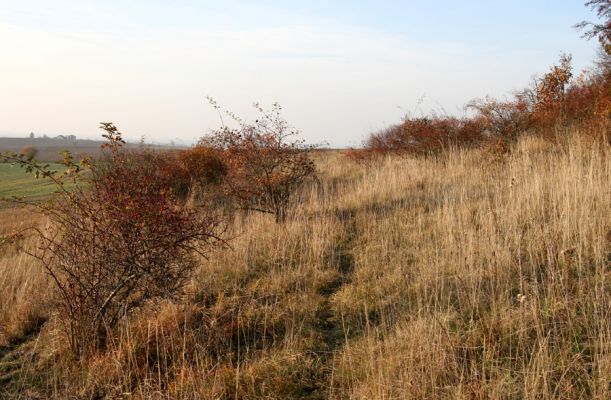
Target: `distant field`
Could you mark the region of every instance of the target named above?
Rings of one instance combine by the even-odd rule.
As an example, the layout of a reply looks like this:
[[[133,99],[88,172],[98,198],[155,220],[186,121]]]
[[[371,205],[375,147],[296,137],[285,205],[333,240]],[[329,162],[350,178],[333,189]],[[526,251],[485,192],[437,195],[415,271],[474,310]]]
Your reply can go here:
[[[90,140],[65,140],[49,138],[48,139],[42,138],[31,139],[27,138],[0,138],[0,153],[7,151],[18,152],[25,147],[31,146],[39,150],[36,159],[47,162],[56,162],[60,160],[62,151],[68,150],[76,156],[82,156],[86,154],[95,157],[99,155],[101,142]]]
[[[62,158],[61,154],[66,150],[72,153],[76,160],[86,155],[96,158],[101,155],[100,145],[104,142],[91,140],[68,140],[53,138],[12,138],[0,137],[0,154],[6,152],[19,152],[26,147],[34,147],[37,151],[36,159],[45,163],[50,163],[52,169],[63,170],[62,166],[57,162]],[[56,188],[46,180],[36,180],[33,175],[25,173],[24,169],[6,164],[0,163],[0,199],[8,197],[19,196],[26,197],[30,200],[43,200],[52,194]],[[159,150],[180,149],[180,147],[150,145],[146,147]],[[140,144],[129,143],[125,146],[130,149],[138,148]],[[0,208],[6,208],[7,204],[0,201]]]
[[[14,138],[0,137],[0,153],[8,151],[15,152],[19,152],[26,147],[34,147],[38,152],[36,158],[37,160],[47,162],[58,162],[62,158],[61,154],[66,150],[71,152],[76,159],[80,158],[86,155],[96,158],[100,156],[102,141],[88,140],[79,139],[75,140],[68,140],[52,138],[37,138],[33,139],[27,138]],[[146,147],[159,150],[180,149],[185,147],[173,146],[151,145],[147,144]],[[140,143],[127,143],[125,146],[130,149],[141,147]]]
[[[47,180],[41,179],[37,179],[31,174],[27,174],[23,168],[9,164],[0,164],[0,199],[14,196],[25,197],[31,200],[42,200],[48,197],[55,191],[55,187]],[[64,167],[59,164],[50,164],[53,170],[62,171]],[[8,206],[0,202],[0,209]]]

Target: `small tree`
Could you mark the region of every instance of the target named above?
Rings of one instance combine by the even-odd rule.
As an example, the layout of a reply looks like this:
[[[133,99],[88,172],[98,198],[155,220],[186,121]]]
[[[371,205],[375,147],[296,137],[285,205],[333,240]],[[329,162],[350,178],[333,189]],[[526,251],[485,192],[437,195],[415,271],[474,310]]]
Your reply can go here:
[[[584,37],[588,39],[597,38],[602,48],[606,55],[611,55],[611,0],[590,0],[585,3],[585,5],[596,11],[598,17],[604,20],[600,23],[594,23],[586,21],[582,21],[575,26],[581,30],[586,28],[590,28],[584,32]]]
[[[104,146],[104,159],[96,163],[86,160],[76,164],[68,152],[63,159],[68,171],[62,175],[22,155],[5,154],[3,158],[25,167],[27,171],[54,182],[58,189],[56,196],[48,202],[33,205],[49,218],[50,224],[44,229],[33,227],[40,240],[39,248],[28,252],[40,261],[43,267],[52,278],[58,290],[58,308],[75,354],[83,356],[105,345],[107,337],[120,319],[136,308],[155,298],[170,298],[179,294],[196,266],[196,254],[204,254],[210,245],[221,243],[221,219],[209,212],[185,207],[171,191],[169,180],[158,172],[158,155],[144,150],[128,151],[123,149],[121,135],[112,123],[102,123],[107,142]],[[66,181],[71,181],[76,186],[66,187]]]
[[[535,97],[534,112],[535,118],[544,123],[554,121],[559,117],[563,117],[563,107],[567,88],[572,77],[572,67],[571,65],[572,59],[571,55],[561,54],[559,64],[551,67],[550,71],[537,81],[537,85],[535,91]]]
[[[260,115],[254,124],[249,124],[232,114],[228,113],[238,124],[238,128],[232,129],[225,126],[200,140],[199,147],[211,149],[221,156],[227,169],[222,181],[225,193],[235,199],[240,208],[274,214],[276,221],[281,222],[286,219],[288,207],[295,192],[307,179],[315,174],[315,165],[310,156],[314,146],[306,145],[303,140],[297,138],[298,134],[281,116],[281,107],[275,102],[270,111],[266,111],[257,104],[254,105]],[[217,103],[211,102],[218,110]]]

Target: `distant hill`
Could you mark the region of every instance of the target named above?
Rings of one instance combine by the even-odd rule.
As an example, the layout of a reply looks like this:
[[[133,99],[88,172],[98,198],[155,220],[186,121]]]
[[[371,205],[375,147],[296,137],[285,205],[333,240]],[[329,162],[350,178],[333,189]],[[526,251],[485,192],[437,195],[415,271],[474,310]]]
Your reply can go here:
[[[69,151],[77,158],[87,155],[97,158],[100,154],[100,147],[103,142],[94,140],[84,139],[77,139],[74,135],[63,136],[61,135],[56,137],[17,138],[13,137],[0,137],[0,153],[8,151],[19,152],[25,147],[31,146],[38,150],[36,158],[41,161],[50,162],[58,161],[61,157],[61,153],[65,150]],[[178,147],[151,145],[146,146],[162,149],[177,149]],[[125,146],[133,148],[140,146],[140,144],[128,143]]]

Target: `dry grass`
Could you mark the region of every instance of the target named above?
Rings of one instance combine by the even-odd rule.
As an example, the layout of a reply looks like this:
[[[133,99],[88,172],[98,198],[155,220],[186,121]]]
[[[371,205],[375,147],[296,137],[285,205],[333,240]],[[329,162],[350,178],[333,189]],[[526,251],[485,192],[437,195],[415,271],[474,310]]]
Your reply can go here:
[[[28,335],[30,331],[37,328],[49,313],[48,304],[51,285],[41,268],[34,264],[28,256],[19,252],[13,247],[0,248],[0,348],[13,341]],[[40,217],[25,209],[5,209],[0,211],[0,236],[25,228],[40,221]],[[24,245],[30,247],[35,245],[33,238],[24,238]]]
[[[489,158],[482,149],[455,151],[433,159],[388,158],[367,168],[348,163],[339,153],[327,153],[318,160],[321,170],[320,181],[308,188],[291,221],[277,226],[270,216],[255,214],[237,217],[231,251],[222,250],[205,260],[182,302],[152,305],[125,324],[111,349],[80,368],[63,354],[52,318],[38,339],[36,360],[3,385],[0,359],[0,396],[19,398],[23,395],[62,398],[211,398],[499,399],[605,399],[611,397],[611,310],[609,254],[611,160],[608,145],[582,142],[575,136],[559,145],[524,136],[504,159]],[[0,256],[0,324],[10,326],[12,338],[24,333],[28,315],[49,315],[40,302],[48,298],[49,286],[43,275],[28,260],[10,251]],[[41,346],[53,342],[53,351]]]

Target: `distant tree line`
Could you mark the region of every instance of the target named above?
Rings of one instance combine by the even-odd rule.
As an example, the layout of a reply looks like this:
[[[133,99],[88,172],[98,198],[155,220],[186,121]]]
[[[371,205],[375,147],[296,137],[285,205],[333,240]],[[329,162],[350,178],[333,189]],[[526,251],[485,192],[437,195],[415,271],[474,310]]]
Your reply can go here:
[[[78,140],[77,139],[76,135],[60,135],[62,134],[52,137],[51,137],[46,134],[41,135],[43,136],[36,137],[36,135],[32,131],[28,136],[27,138],[34,140],[36,139],[55,140],[74,141]]]

